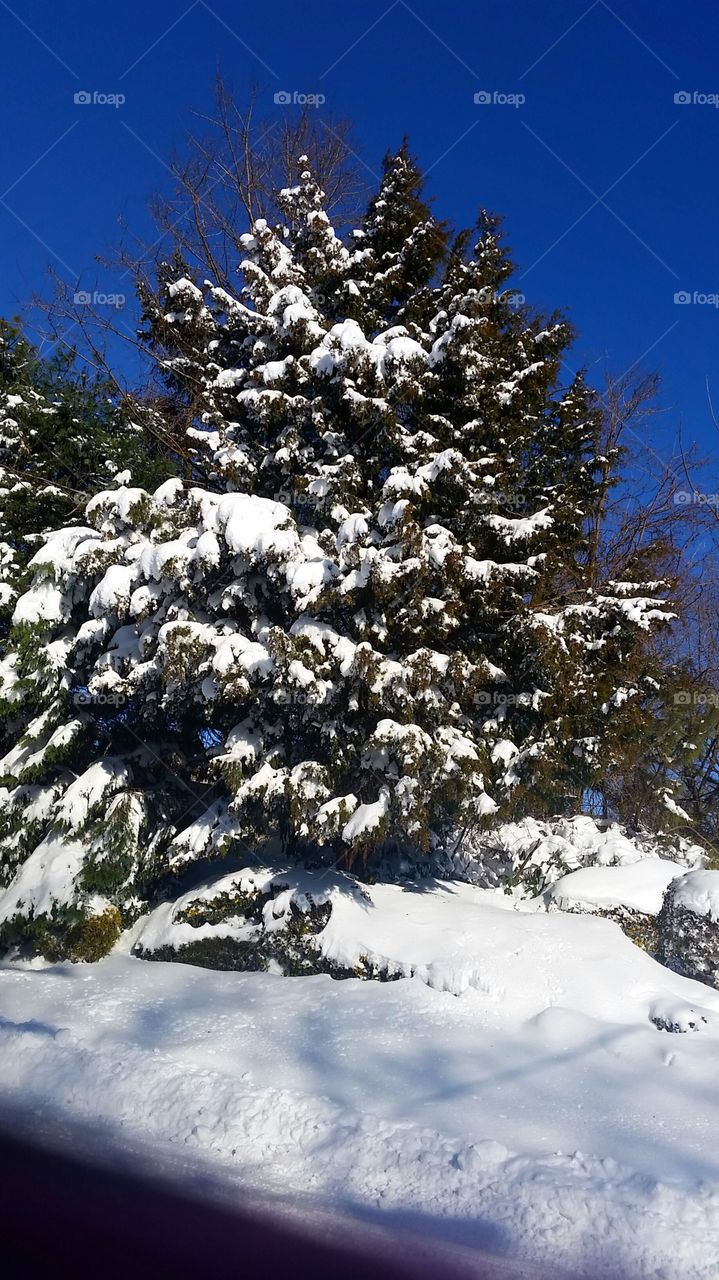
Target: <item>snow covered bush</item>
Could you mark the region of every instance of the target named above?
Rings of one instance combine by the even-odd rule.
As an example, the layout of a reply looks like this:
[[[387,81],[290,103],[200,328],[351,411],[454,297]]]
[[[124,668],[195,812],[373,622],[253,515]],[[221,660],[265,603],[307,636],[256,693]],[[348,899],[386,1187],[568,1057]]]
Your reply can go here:
[[[553,884],[546,894],[548,907],[581,914],[596,914],[614,921],[635,944],[656,956],[660,950],[658,917],[668,885],[685,871],[681,865],[664,858],[646,857],[638,861],[610,866],[588,866],[569,873]]]
[[[577,815],[571,818],[539,820],[529,817],[517,822],[499,824],[489,831],[471,833],[461,845],[467,877],[488,886],[502,886],[517,895],[533,897],[548,890],[580,869],[628,867],[648,859],[677,866],[677,873],[705,865],[704,849],[674,832],[658,835],[646,832],[630,835],[620,824],[597,820],[587,815]],[[654,871],[638,873],[662,879],[655,867]],[[459,870],[459,857],[455,856],[455,865]],[[661,907],[661,894],[655,910]],[[651,897],[651,885],[646,885]]]
[[[332,892],[339,877],[327,880],[292,871],[276,871],[270,868],[246,868],[190,890],[174,902],[161,905],[142,923],[133,944],[134,954],[144,959],[175,960],[216,969],[247,970],[268,970],[289,975],[325,972],[338,976],[350,976],[325,960],[313,943],[330,916]],[[348,878],[347,886],[354,889]]]
[[[64,945],[69,932],[116,909],[126,925],[160,896],[177,896],[189,867],[229,854],[252,857],[268,836],[278,836],[286,858],[319,857],[356,866],[386,845],[416,853],[500,815],[565,812],[641,734],[656,683],[648,636],[670,616],[657,583],[593,581],[586,562],[586,529],[597,495],[598,410],[580,375],[564,385],[561,364],[572,335],[562,319],[532,316],[506,285],[513,268],[492,217],[481,214],[475,237],[463,235],[452,245],[419,196],[420,174],[404,149],[386,162],[384,180],[361,228],[344,240],[335,234],[309,170],[281,196],[285,226],[258,221],[244,238],[247,256],[236,296],[168,267],[157,295],[142,295],[148,336],[171,390],[192,420],[192,474],[149,493],[124,478],[89,501],[82,526],[57,530],[33,558],[34,582],[16,604],[13,633],[0,668],[0,702],[6,749],[2,763],[0,941],[42,949]]]
[[[719,988],[719,870],[694,870],[672,881],[667,890],[659,919],[661,954],[664,963],[680,973]]]

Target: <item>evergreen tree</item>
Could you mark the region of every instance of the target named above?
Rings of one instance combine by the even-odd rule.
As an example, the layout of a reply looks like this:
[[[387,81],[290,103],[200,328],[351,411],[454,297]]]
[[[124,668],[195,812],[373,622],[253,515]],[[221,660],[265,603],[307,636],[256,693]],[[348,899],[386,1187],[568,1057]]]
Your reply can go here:
[[[153,457],[142,429],[133,420],[125,407],[118,407],[107,386],[75,371],[71,352],[43,359],[18,326],[0,320],[0,604],[7,610],[23,581],[27,562],[49,531],[81,519],[87,498],[128,467],[139,484],[156,483],[170,473],[170,466]]]
[[[148,332],[171,388],[192,415],[193,475],[163,484],[154,494],[128,484],[97,494],[87,506],[85,527],[59,530],[33,558],[34,583],[17,604],[12,645],[0,672],[0,694],[15,740],[1,767],[6,783],[0,912],[5,937],[76,952],[92,920],[126,921],[188,864],[279,837],[288,856],[313,851],[354,865],[388,840],[402,848],[427,849],[461,825],[537,806],[552,811],[576,801],[642,722],[653,676],[646,636],[669,615],[655,584],[590,582],[585,533],[597,492],[599,417],[582,376],[563,386],[560,370],[572,334],[559,316],[544,321],[518,306],[508,283],[513,269],[495,219],[482,213],[475,236],[461,236],[452,248],[420,197],[417,172],[405,149],[387,161],[381,190],[348,247],[334,234],[309,170],[279,198],[286,224],[256,223],[244,239],[246,253],[238,295],[193,281],[178,261],[167,268],[156,295],[143,297]]]

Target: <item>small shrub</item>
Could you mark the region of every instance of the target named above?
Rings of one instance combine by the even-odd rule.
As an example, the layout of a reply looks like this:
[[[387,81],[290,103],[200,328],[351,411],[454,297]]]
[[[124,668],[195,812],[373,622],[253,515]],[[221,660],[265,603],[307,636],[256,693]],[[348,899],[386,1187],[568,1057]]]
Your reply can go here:
[[[122,927],[121,913],[116,907],[110,906],[100,914],[87,918],[70,930],[67,941],[67,957],[74,961],[94,962],[106,956],[119,937]]]
[[[669,884],[658,919],[660,936],[661,961],[674,970],[711,986],[719,988],[719,921],[713,918],[710,911],[693,910],[681,898],[683,890],[693,876],[714,877],[719,881],[719,872],[710,870],[681,877]]]

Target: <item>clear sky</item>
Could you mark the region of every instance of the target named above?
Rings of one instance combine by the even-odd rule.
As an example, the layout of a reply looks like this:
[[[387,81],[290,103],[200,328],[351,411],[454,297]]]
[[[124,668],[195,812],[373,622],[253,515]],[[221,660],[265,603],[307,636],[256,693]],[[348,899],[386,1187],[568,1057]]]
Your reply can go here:
[[[516,286],[538,307],[565,309],[581,334],[575,363],[607,362],[617,374],[638,362],[662,372],[665,413],[655,429],[665,439],[681,425],[685,437],[719,453],[705,393],[707,377],[719,405],[719,308],[705,298],[719,294],[719,58],[718,0],[544,0],[464,0],[448,6],[424,0],[370,0],[362,5],[321,0],[275,0],[242,4],[230,0],[0,0],[3,130],[0,212],[0,313],[18,313],[34,291],[46,291],[49,263],[71,280],[102,287],[94,258],[118,240],[118,217],[147,234],[147,197],[168,179],[162,164],[192,122],[191,111],[208,109],[218,68],[241,91],[258,83],[271,111],[299,110],[273,103],[275,92],[324,94],[326,112],[354,119],[359,160],[377,174],[383,153],[406,133],[427,174],[437,213],[458,225],[472,222],[480,204],[502,213],[519,268]],[[75,103],[82,91],[126,97],[122,105]],[[680,291],[693,300],[676,303]]]

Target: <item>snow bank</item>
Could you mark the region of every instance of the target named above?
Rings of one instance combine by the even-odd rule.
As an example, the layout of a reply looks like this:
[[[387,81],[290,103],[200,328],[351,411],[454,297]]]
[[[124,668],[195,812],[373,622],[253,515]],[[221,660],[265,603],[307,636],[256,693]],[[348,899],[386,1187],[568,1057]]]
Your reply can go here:
[[[414,977],[434,990],[457,996],[479,991],[490,1007],[498,1010],[509,1000],[514,1015],[529,1019],[558,1004],[583,1016],[589,1014],[621,1023],[650,1023],[656,1001],[673,1000],[677,1012],[700,1005],[704,1016],[719,1023],[719,994],[668,971],[632,944],[615,923],[575,914],[547,913],[541,901],[521,902],[502,893],[457,881],[427,880],[410,884],[362,884],[344,873],[258,866],[226,875],[190,891],[173,904],[165,904],[138,922],[122,945],[145,954],[211,938],[234,937],[242,941],[283,930],[296,912],[329,905],[329,919],[316,933],[308,932],[302,943],[308,954],[316,953],[318,971],[367,972],[386,977]],[[211,903],[226,894],[232,911],[233,895],[264,895],[248,920],[229,912],[214,925],[187,922],[187,909],[202,902]],[[259,925],[253,934],[245,929],[252,919]],[[630,992],[627,987],[627,972],[636,978]]]
[[[545,911],[543,899],[528,901],[454,879],[362,885],[348,874],[267,864],[222,875],[155,909],[121,939],[114,955],[97,965],[9,966],[0,971],[0,1104],[105,1126],[103,1140],[145,1145],[152,1164],[168,1149],[181,1180],[210,1167],[222,1181],[297,1199],[303,1215],[318,1211],[378,1217],[390,1234],[406,1224],[435,1242],[487,1249],[579,1276],[605,1274],[653,1280],[714,1280],[719,1249],[719,1098],[715,1086],[719,1049],[719,993],[663,967],[629,941],[616,924],[596,916]],[[277,962],[269,973],[223,973],[132,957],[133,946],[156,951],[216,938],[239,947],[260,937],[269,955],[300,912],[312,912],[312,928],[299,930],[302,947],[331,972],[373,972],[396,982],[334,981],[326,975],[281,979]],[[626,862],[574,871],[556,891],[647,906],[663,882],[692,884],[677,863],[627,857]],[[605,842],[582,824],[587,847],[615,857],[628,852],[616,832]]]
[[[513,1015],[529,1019],[558,1004],[580,1014],[608,1018],[619,1023],[651,1020],[654,1000],[669,996],[679,1003],[696,1000],[712,1019],[719,1019],[719,995],[695,984],[690,995],[686,981],[669,972],[630,942],[616,925],[603,920],[544,912],[538,903],[516,904],[504,895],[457,882],[434,881],[408,888],[397,885],[368,885],[362,898],[333,889],[331,918],[315,942],[323,957],[349,970],[363,962],[384,974],[417,978],[434,989],[458,996],[471,989],[481,992],[492,1007],[511,1001]],[[627,986],[627,972],[636,978],[630,992]]]
[[[0,973],[0,1104],[30,1107],[46,1126],[55,1108],[65,1129],[70,1121],[101,1124],[101,1146],[129,1143],[137,1159],[168,1166],[183,1180],[211,1171],[225,1183],[294,1199],[303,1218],[312,1222],[313,1207],[357,1222],[384,1221],[385,1230],[463,1246],[469,1276],[472,1245],[580,1276],[714,1280],[719,1249],[719,1099],[714,1088],[719,1039],[710,1009],[698,1035],[670,1036],[649,1023],[640,994],[653,985],[674,1003],[714,998],[712,993],[651,964],[606,920],[486,908],[476,903],[491,959],[493,926],[497,985],[500,947],[510,942],[522,960],[509,953],[504,995],[475,985],[457,999],[415,980],[375,983],[314,977],[289,981],[262,974],[226,974],[114,956],[92,967],[7,968]],[[438,901],[453,892],[439,887],[420,902],[434,902],[435,925],[451,920]],[[393,894],[388,929],[399,925],[406,900]],[[458,931],[468,931],[469,898],[456,920]],[[601,1016],[625,1003],[623,1022]],[[584,1013],[570,1008],[585,985]],[[545,980],[538,971],[552,955],[552,970]],[[533,997],[514,986],[520,972]],[[421,917],[411,910],[416,945]],[[620,970],[626,998],[615,989]],[[400,948],[409,960],[407,932]]]

